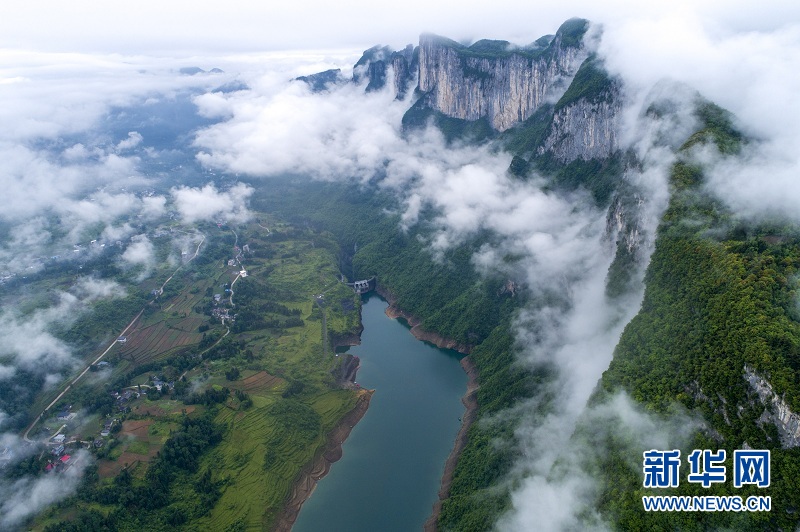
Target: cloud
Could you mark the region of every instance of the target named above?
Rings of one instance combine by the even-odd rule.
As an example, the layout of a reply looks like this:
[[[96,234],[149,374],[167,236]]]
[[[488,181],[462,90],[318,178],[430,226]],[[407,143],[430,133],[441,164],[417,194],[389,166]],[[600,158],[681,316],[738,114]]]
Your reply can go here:
[[[232,119],[200,131],[195,144],[202,149],[197,158],[205,165],[253,175],[276,175],[290,171],[305,173],[328,179],[350,174],[366,180],[391,152],[398,149],[400,120],[409,103],[395,101],[389,89],[364,95],[363,86],[347,85],[339,87],[326,97],[314,97],[304,82],[286,83],[286,79],[268,73],[249,94],[228,96],[226,112]],[[208,104],[203,101],[197,101],[202,112]],[[217,114],[223,105],[217,100],[215,107]]]
[[[119,152],[129,150],[134,148],[141,144],[143,138],[141,134],[135,131],[128,132],[128,138],[121,141],[116,145],[116,151]]]
[[[736,33],[721,31],[694,12],[658,18],[629,17],[607,25],[599,51],[611,71],[622,76],[631,91],[645,91],[661,79],[668,78],[692,87],[706,98],[733,112],[736,125],[752,140],[739,156],[723,160],[706,157],[703,162],[709,177],[709,190],[723,200],[736,212],[749,218],[759,219],[768,216],[784,216],[794,221],[800,221],[796,206],[800,200],[800,150],[800,102],[795,96],[800,90],[800,81],[796,74],[800,69],[800,25],[790,23],[765,30]]]
[[[88,305],[96,300],[120,297],[124,294],[122,287],[113,281],[84,278],[80,278],[69,292],[60,292],[55,295],[56,300],[53,305],[35,310],[23,315],[10,308],[4,310],[0,315],[0,326],[4,332],[0,337],[0,354],[5,362],[0,373],[7,378],[13,376],[13,368],[21,368],[36,374],[59,372],[72,368],[77,364],[70,346],[58,337],[56,332],[70,326],[80,315],[88,310]]]
[[[0,84],[0,98],[5,102],[0,111],[0,119],[6,125],[0,132],[0,185],[6,193],[0,220],[11,226],[18,242],[0,242],[0,271],[16,272],[31,265],[33,257],[58,256],[76,258],[69,251],[73,244],[95,239],[107,229],[109,233],[130,233],[124,228],[125,219],[141,214],[147,221],[165,214],[166,198],[151,193],[164,175],[162,168],[175,153],[165,154],[154,148],[137,128],[147,128],[151,120],[167,118],[156,114],[164,110],[152,106],[153,102],[175,102],[177,96],[192,91],[208,91],[235,78],[227,74],[208,76],[180,76],[179,68],[186,65],[185,60],[163,57],[101,55],[0,49],[0,78],[15,82]],[[170,114],[170,126],[179,127],[180,121]],[[150,189],[151,197],[143,196],[144,189]]]
[[[120,298],[126,296],[126,289],[116,281],[101,279],[94,277],[82,277],[73,286],[72,290],[77,296],[82,298],[83,302],[88,303],[101,299]]]
[[[13,482],[3,481],[0,485],[0,524],[5,528],[10,529],[18,526],[25,519],[37,513],[46,507],[69,496],[77,487],[86,469],[93,461],[92,455],[84,450],[79,450],[71,455],[71,464],[65,471],[58,473],[50,473],[37,477],[24,477]]]
[[[172,188],[171,193],[175,206],[185,223],[193,223],[200,220],[222,220],[240,223],[245,221],[251,216],[246,206],[247,200],[253,193],[253,188],[247,185],[239,183],[224,191],[220,191],[212,184],[207,184],[201,188],[184,186]]]
[[[155,249],[152,243],[145,234],[140,234],[132,237],[130,243],[122,254],[121,259],[124,263],[134,268],[137,273],[136,280],[140,281],[148,277],[155,265],[156,260],[155,253]]]
[[[68,293],[61,293],[57,304],[49,308],[38,310],[27,316],[20,316],[9,309],[0,314],[0,320],[4,333],[0,338],[0,352],[13,360],[13,365],[37,373],[45,368],[52,370],[61,370],[74,365],[71,349],[51,332],[54,324],[61,324],[72,319],[79,305],[78,298]]]
[[[504,515],[497,524],[498,530],[610,530],[611,528],[593,508],[600,487],[593,472],[604,458],[604,453],[611,437],[626,446],[615,450],[631,470],[641,471],[642,452],[652,449],[674,449],[688,444],[694,432],[704,426],[701,421],[681,411],[658,417],[646,412],[624,393],[617,393],[601,403],[594,405],[581,413],[578,432],[560,436],[562,426],[558,425],[530,430],[532,422],[524,423],[517,433],[528,451],[538,453],[527,460],[527,469],[514,471],[518,483],[512,494],[512,510]],[[543,444],[541,437],[552,442]],[[554,435],[546,429],[556,430]]]
[[[156,219],[162,216],[166,213],[166,198],[163,196],[150,196],[141,198],[142,207],[140,212],[145,218],[152,219]]]
[[[800,19],[800,11],[795,3],[787,0],[774,0],[765,5],[740,0],[656,0],[646,3],[636,3],[629,0],[609,0],[601,4],[584,0],[572,0],[556,3],[533,3],[520,0],[497,0],[488,11],[485,6],[449,0],[433,3],[411,0],[401,3],[383,2],[379,4],[351,1],[333,3],[310,0],[296,3],[275,5],[245,0],[237,1],[235,9],[226,10],[210,0],[197,0],[189,10],[183,5],[144,0],[134,5],[120,4],[101,9],[86,0],[67,4],[53,0],[42,0],[34,5],[16,3],[7,7],[0,28],[4,47],[66,51],[102,51],[120,53],[181,53],[187,56],[261,50],[285,50],[357,47],[364,48],[379,43],[387,43],[397,48],[415,39],[421,32],[434,31],[456,39],[501,38],[521,43],[528,43],[545,34],[551,33],[567,18],[578,16],[604,21],[631,15],[656,16],[693,14],[723,30],[748,31],[778,26]]]

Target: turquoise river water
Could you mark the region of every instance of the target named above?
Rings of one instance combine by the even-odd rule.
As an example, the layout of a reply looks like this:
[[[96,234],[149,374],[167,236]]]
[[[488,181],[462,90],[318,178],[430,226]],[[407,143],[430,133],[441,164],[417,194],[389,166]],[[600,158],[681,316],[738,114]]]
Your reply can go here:
[[[304,532],[412,531],[421,529],[436,500],[445,462],[453,446],[465,410],[460,400],[466,390],[467,378],[459,363],[461,355],[456,352],[437,348],[414,338],[405,323],[386,317],[387,302],[373,294],[364,304],[362,310],[363,331],[362,344],[351,348],[349,352],[361,358],[357,379],[359,384],[375,391],[366,414],[353,430],[343,446],[343,457],[319,483],[311,498],[303,505],[293,531]]]

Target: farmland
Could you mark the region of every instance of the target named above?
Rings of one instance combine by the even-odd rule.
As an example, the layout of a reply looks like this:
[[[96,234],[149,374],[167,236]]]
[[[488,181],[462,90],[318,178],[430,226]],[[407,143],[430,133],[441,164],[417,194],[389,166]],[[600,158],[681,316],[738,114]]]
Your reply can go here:
[[[356,404],[362,392],[337,381],[333,371],[340,359],[334,355],[332,338],[354,337],[360,329],[360,298],[341,282],[336,262],[336,244],[329,235],[288,225],[262,214],[270,229],[259,223],[233,228],[204,226],[208,243],[196,263],[182,270],[154,300],[107,357],[114,370],[104,386],[95,384],[83,397],[114,392],[118,401],[110,415],[119,420],[119,428],[99,447],[96,485],[70,502],[72,511],[55,511],[40,522],[40,528],[71,520],[79,526],[81,516],[114,516],[114,526],[120,530],[135,529],[144,521],[154,530],[184,524],[191,529],[261,529],[274,525],[300,473],[326,447],[327,435]],[[194,419],[216,436],[200,443],[192,463],[174,471],[168,484],[154,485],[150,468],[175,468],[161,463],[160,453],[181,443],[175,440],[194,425],[186,419]],[[118,488],[120,475],[132,479],[131,490],[167,490],[134,512],[121,501],[129,499]],[[88,402],[77,392],[70,397],[79,405]],[[197,505],[200,498],[208,502],[204,509]]]
[[[166,320],[145,326],[140,323],[135,324],[133,330],[127,335],[126,343],[119,348],[118,357],[131,362],[137,366],[154,360],[176,348],[199,343],[202,338],[202,334],[198,332],[198,328],[206,321],[201,317],[188,317],[173,325]]]

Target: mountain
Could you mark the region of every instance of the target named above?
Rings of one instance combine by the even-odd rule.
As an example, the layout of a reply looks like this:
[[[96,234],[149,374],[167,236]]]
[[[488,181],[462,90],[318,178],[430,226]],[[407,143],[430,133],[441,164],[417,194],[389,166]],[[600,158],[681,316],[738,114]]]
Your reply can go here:
[[[585,450],[584,465],[600,481],[580,522],[597,526],[596,516],[613,529],[794,529],[800,504],[800,319],[796,303],[796,279],[800,261],[800,226],[782,218],[758,221],[741,218],[708,190],[706,174],[715,160],[736,161],[744,147],[754,142],[736,129],[736,118],[687,87],[671,87],[647,98],[637,117],[638,136],[647,138],[646,124],[660,124],[648,147],[670,155],[667,210],[654,209],[651,194],[637,178],[648,168],[647,152],[621,146],[623,108],[630,108],[624,80],[611,76],[594,50],[587,20],[573,19],[564,23],[553,36],[546,36],[523,48],[504,41],[481,40],[467,46],[437,35],[423,34],[417,47],[398,52],[382,46],[367,50],[355,67],[353,79],[370,91],[382,89],[393,78],[396,97],[407,98],[409,83],[417,82],[402,124],[408,133],[432,123],[451,141],[493,144],[514,154],[508,172],[518,179],[545,178],[547,189],[556,193],[587,192],[606,213],[606,237],[617,249],[606,278],[606,296],[610,301],[644,291],[642,303],[622,332],[614,354],[569,445]],[[514,337],[507,322],[477,338],[471,356],[480,372],[478,419],[494,420],[472,425],[439,516],[438,527],[445,530],[489,530],[512,506],[507,481],[518,458],[514,422],[498,412],[536,395],[552,375],[547,368],[522,369],[514,365]],[[635,434],[620,416],[600,423],[597,413],[622,392],[652,416],[661,431],[680,423],[685,437],[671,440],[687,457],[692,449],[726,450],[729,461],[737,449],[770,449],[772,458],[772,483],[769,490],[733,488],[730,482],[706,491],[686,482],[685,468],[681,488],[663,491],[667,494],[737,496],[772,495],[773,512],[672,513],[643,511],[642,497],[654,492],[642,487],[642,455],[648,435]],[[560,478],[556,466],[547,481]]]
[[[468,47],[435,35],[422,35],[419,47],[419,77],[418,88],[420,98],[415,105],[416,110],[429,109],[449,117],[471,121],[486,118],[493,130],[502,132],[529,118],[550,98],[564,91],[586,54],[582,39],[588,25],[587,21],[576,19],[564,23],[547,46],[541,46],[541,40],[526,48],[514,48],[506,41],[480,40]]]

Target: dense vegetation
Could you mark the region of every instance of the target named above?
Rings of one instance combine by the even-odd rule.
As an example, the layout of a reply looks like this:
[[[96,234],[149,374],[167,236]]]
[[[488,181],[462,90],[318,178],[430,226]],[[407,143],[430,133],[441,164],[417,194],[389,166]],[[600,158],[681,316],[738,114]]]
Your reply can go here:
[[[437,262],[418,237],[426,234],[424,227],[410,230],[404,234],[399,228],[397,219],[385,216],[385,209],[394,207],[390,198],[367,190],[330,185],[296,183],[290,186],[285,183],[275,196],[280,198],[280,206],[268,197],[258,199],[264,209],[285,209],[284,214],[294,213],[297,222],[313,224],[332,232],[342,244],[342,250],[358,250],[340,257],[342,269],[355,279],[377,275],[379,284],[394,297],[399,307],[422,319],[423,327],[468,346],[474,346],[471,356],[480,372],[480,387],[478,393],[479,421],[513,405],[520,399],[534,394],[538,384],[550,377],[546,370],[533,373],[513,364],[515,354],[510,326],[513,311],[524,303],[522,294],[513,295],[503,289],[505,278],[482,279],[474,270],[470,261],[472,254],[490,235],[481,235],[447,252],[441,262]],[[490,528],[499,514],[509,503],[508,493],[495,484],[509,472],[516,455],[512,446],[501,448],[493,444],[498,438],[507,441],[513,437],[513,421],[500,423],[474,423],[470,429],[468,444],[458,462],[451,488],[450,498],[445,501],[439,523],[441,530],[485,530]],[[296,206],[299,201],[304,202],[307,210],[300,211]]]
[[[747,368],[766,379],[795,413],[800,407],[800,326],[795,305],[796,273],[800,265],[800,233],[791,225],[771,224],[749,225],[738,221],[703,190],[703,168],[682,160],[672,171],[672,199],[659,229],[655,249],[646,276],[647,287],[641,310],[625,329],[610,366],[602,380],[602,391],[594,398],[598,402],[621,387],[667,424],[676,404],[702,414],[707,426],[685,444],[684,456],[694,448],[726,449],[730,471],[732,450],[744,447],[772,450],[772,483],[769,490],[731,489],[731,483],[704,490],[683,481],[678,489],[655,491],[691,495],[771,495],[773,507],[770,513],[727,512],[684,514],[643,512],[640,497],[653,491],[642,489],[641,467],[634,467],[630,459],[644,452],[624,430],[595,444],[605,450],[597,466],[602,470],[603,485],[599,501],[600,510],[620,529],[793,529],[798,522],[794,513],[800,504],[798,449],[783,449],[775,425],[760,419],[766,408],[743,376]],[[698,112],[704,127],[687,141],[684,152],[699,144],[714,144],[722,154],[735,154],[742,140],[723,110],[706,103]]]
[[[289,225],[262,214],[259,222],[234,228],[203,226],[207,246],[195,262],[186,264],[145,310],[126,344],[116,344],[104,360],[105,367],[93,366],[92,371],[104,374],[72,388],[54,407],[81,411],[64,432],[95,443],[90,448],[97,461],[96,473],[89,474],[78,494],[50,510],[34,524],[41,528],[134,530],[190,529],[235,530],[273,526],[299,473],[325,444],[327,434],[354,405],[361,392],[342,387],[335,371],[339,360],[329,348],[333,339],[351,336],[359,330],[359,297],[339,280],[336,263],[339,247],[330,234]],[[104,303],[81,319],[88,339],[125,325],[140,309],[124,303],[116,309]],[[140,357],[131,356],[130,345],[145,342],[151,335],[162,339]],[[25,473],[60,475],[62,470],[45,474],[46,460],[20,463]],[[41,437],[49,436],[59,425],[54,417],[41,421]],[[166,277],[160,272],[137,289],[138,294],[149,283],[159,287]],[[189,342],[173,347],[166,339],[189,338]],[[67,452],[74,453],[77,444],[68,444]],[[245,266],[250,276],[239,276]],[[325,294],[324,303],[313,294]],[[98,434],[104,425],[110,434]]]
[[[74,520],[47,526],[44,531],[125,530],[171,530],[193,518],[204,515],[213,507],[220,495],[220,482],[214,481],[210,468],[198,473],[200,459],[207,450],[221,441],[223,429],[214,423],[212,415],[196,418],[184,417],[178,430],[166,442],[157,457],[150,465],[143,479],[137,479],[125,468],[111,483],[100,485],[96,483],[96,477],[88,476],[79,496],[83,501],[90,501],[115,508],[106,514],[90,508],[79,512]],[[171,492],[178,489],[191,491],[191,495],[183,498],[181,502],[172,502]],[[175,485],[180,480],[180,488]]]
[[[595,55],[592,55],[582,63],[565,93],[561,97],[555,105],[555,111],[583,99],[589,103],[611,102],[614,91],[618,90],[617,83],[609,76],[602,63]]]

